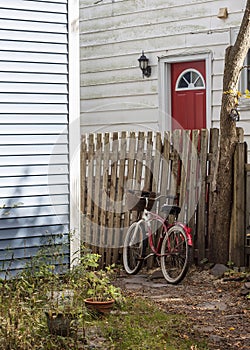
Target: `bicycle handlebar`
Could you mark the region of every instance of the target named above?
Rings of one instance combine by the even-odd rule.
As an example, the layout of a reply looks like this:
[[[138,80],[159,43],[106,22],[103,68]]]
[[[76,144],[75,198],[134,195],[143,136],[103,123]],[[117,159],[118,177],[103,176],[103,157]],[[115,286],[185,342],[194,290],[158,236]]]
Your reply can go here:
[[[135,190],[128,190],[129,193],[133,194],[140,193],[140,198],[150,198],[150,195],[152,195],[152,199],[155,200],[159,200],[161,198],[171,199],[175,200],[179,198],[177,196],[169,195],[164,195],[158,194],[158,196],[154,196],[156,195],[156,193],[151,191]]]

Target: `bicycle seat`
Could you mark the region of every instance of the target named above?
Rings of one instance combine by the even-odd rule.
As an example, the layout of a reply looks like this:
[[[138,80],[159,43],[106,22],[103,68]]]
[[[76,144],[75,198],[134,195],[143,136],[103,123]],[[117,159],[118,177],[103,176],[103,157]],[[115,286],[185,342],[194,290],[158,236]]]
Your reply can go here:
[[[164,212],[168,213],[168,215],[173,215],[177,217],[181,210],[181,208],[175,205],[171,205],[165,204],[161,207],[161,211]]]
[[[154,199],[156,197],[156,193],[155,192],[151,192],[142,190],[141,193],[141,197],[145,198],[149,198]]]

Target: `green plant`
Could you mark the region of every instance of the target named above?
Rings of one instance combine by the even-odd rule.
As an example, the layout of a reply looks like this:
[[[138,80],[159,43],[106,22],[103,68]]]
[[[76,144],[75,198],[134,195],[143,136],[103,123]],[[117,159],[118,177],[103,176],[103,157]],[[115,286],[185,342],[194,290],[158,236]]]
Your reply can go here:
[[[112,278],[114,275],[114,271],[115,265],[107,266],[105,270],[101,269],[96,271],[97,270],[88,270],[87,267],[98,268],[99,264],[100,255],[96,254],[87,254],[83,255],[83,259],[82,263],[85,267],[86,273],[86,277],[87,297],[97,301],[101,301],[114,300],[118,302],[122,301],[122,294],[120,288],[114,286],[111,282]]]
[[[118,301],[122,299],[122,294],[120,288],[116,287],[112,284],[110,279],[106,271],[102,270],[98,270],[100,271],[90,271],[87,276],[88,276],[88,288],[87,293],[88,297],[94,300],[99,301],[105,301],[113,299],[116,301]]]

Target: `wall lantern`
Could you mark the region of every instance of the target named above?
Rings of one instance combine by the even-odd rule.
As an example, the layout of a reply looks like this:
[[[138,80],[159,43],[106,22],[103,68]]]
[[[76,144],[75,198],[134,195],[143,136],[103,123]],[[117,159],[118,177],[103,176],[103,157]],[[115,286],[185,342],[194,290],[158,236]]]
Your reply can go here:
[[[150,77],[151,73],[151,68],[148,64],[149,60],[144,54],[144,51],[142,51],[142,54],[138,60],[139,62],[139,66],[142,71],[143,78],[145,77],[143,76]]]

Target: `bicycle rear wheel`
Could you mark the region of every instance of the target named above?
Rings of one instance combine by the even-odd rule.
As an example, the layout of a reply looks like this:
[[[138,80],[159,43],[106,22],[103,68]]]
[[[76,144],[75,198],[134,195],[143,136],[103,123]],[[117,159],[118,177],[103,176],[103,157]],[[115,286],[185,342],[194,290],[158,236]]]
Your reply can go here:
[[[164,238],[162,243],[161,252],[161,267],[164,277],[168,283],[172,284],[176,284],[180,282],[185,276],[188,270],[190,258],[191,258],[191,248],[188,244],[188,242],[185,230],[179,225],[175,225],[169,229]]]
[[[144,226],[135,222],[129,228],[126,234],[124,243],[123,252],[123,263],[125,271],[129,274],[134,274],[138,273],[142,266],[144,260],[143,259],[145,255],[146,249],[146,238]]]

